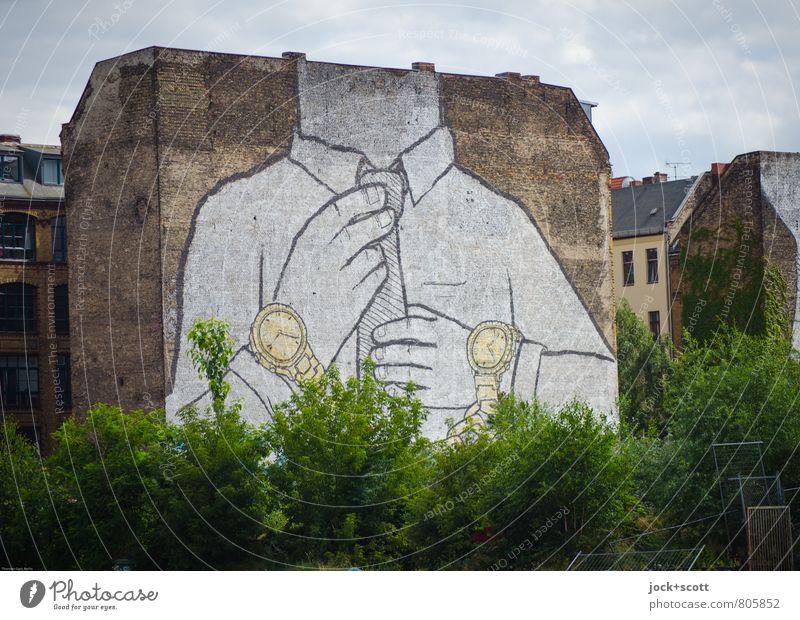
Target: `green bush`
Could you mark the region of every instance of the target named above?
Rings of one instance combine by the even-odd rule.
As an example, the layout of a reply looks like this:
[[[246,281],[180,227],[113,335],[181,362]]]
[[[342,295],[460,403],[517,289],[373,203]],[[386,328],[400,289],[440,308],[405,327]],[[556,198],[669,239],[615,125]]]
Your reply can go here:
[[[274,532],[282,527],[283,519],[269,508],[263,474],[266,447],[263,431],[242,421],[236,407],[227,408],[214,417],[187,410],[180,425],[166,422],[163,411],[127,411],[101,404],[90,410],[83,421],[68,419],[55,435],[56,450],[41,463],[29,447],[21,444],[2,461],[4,470],[13,462],[18,478],[29,482],[19,484],[31,529],[28,535],[8,483],[1,486],[3,507],[0,531],[14,553],[25,560],[49,569],[109,570],[117,559],[134,560],[138,569],[239,569],[263,566],[272,552]]]
[[[489,424],[461,443],[431,442],[420,435],[425,412],[411,384],[402,395],[388,395],[366,364],[362,378],[342,380],[333,368],[321,380],[302,384],[289,401],[277,406],[272,422],[259,427],[242,420],[239,403],[225,403],[229,388],[224,378],[231,345],[224,323],[197,324],[192,360],[214,390],[213,405],[205,411],[184,408],[178,422],[167,421],[163,411],[129,411],[98,404],[81,419],[69,419],[55,435],[55,452],[45,459],[9,425],[3,425],[0,458],[0,539],[5,567],[109,569],[117,558],[133,560],[138,568],[191,569],[347,568],[484,569],[565,568],[577,551],[637,549],[707,545],[707,563],[724,561],[727,542],[720,520],[701,520],[722,512],[710,445],[716,442],[763,441],[766,473],[780,472],[785,487],[797,486],[800,476],[798,395],[800,391],[800,358],[791,349],[784,299],[767,291],[764,335],[745,334],[726,326],[702,343],[686,335],[684,352],[674,361],[625,307],[620,313],[620,378],[628,388],[620,428],[578,403],[554,409],[504,396]]]
[[[672,371],[671,344],[665,339],[655,339],[646,325],[631,309],[627,301],[623,299],[618,306],[616,314],[618,375],[620,402],[620,418],[626,430],[637,435],[664,433],[667,417],[663,402],[668,380]]]
[[[267,432],[272,455],[267,471],[271,495],[281,513],[286,515],[287,523],[279,545],[287,564],[314,567],[392,566],[409,551],[405,521],[407,503],[424,484],[430,443],[419,434],[424,414],[420,401],[414,399],[412,389],[402,396],[389,396],[372,376],[371,365],[368,361],[360,381],[352,377],[343,383],[335,371],[329,371],[320,381],[307,383],[287,402],[277,408]]]
[[[46,460],[47,477],[55,510],[44,524],[41,534],[47,541],[46,567],[53,569],[79,569],[102,570],[111,568],[114,560],[123,558],[132,560],[141,568],[158,567],[160,549],[149,544],[154,529],[162,526],[158,503],[168,482],[163,474],[162,465],[167,462],[171,442],[164,442],[164,431],[169,428],[161,412],[123,411],[118,408],[100,404],[89,411],[83,421],[70,419],[55,433],[56,449]],[[54,541],[52,537],[58,531],[64,533]]]
[[[48,538],[38,540],[38,526],[50,507],[44,482],[43,465],[35,446],[20,435],[14,425],[0,422],[0,525],[0,567],[13,568],[42,568],[42,559],[39,553],[46,552],[50,541],[58,536],[58,532],[51,532]]]
[[[662,460],[652,472],[657,475],[642,492],[645,498],[671,522],[678,523],[722,512],[711,443],[762,441],[766,474],[780,472],[784,487],[797,486],[800,479],[800,457],[797,453],[800,430],[797,399],[800,388],[800,363],[785,340],[745,334],[733,328],[723,327],[705,345],[689,338],[677,364],[666,396],[665,405],[671,416],[669,427],[670,450],[661,450]],[[706,523],[687,533],[696,537],[709,531]]]
[[[584,405],[574,403],[554,411],[534,403],[525,403],[508,396],[501,401],[490,427],[480,432],[474,441],[443,446],[434,454],[435,466],[430,487],[413,501],[415,527],[412,534],[418,552],[417,565],[433,568],[564,568],[577,551],[603,544],[611,533],[622,536],[634,526],[638,512],[634,495],[632,463],[624,446],[619,442],[614,428]]]

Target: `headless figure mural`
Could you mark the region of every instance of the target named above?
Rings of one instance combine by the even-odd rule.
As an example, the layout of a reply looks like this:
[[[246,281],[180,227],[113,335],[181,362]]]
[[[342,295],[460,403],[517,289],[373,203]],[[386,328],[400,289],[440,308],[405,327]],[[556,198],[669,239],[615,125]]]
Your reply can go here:
[[[204,386],[186,356],[186,334],[195,318],[212,316],[230,321],[238,349],[229,374],[233,396],[244,399],[243,415],[255,421],[267,420],[274,404],[287,399],[300,381],[314,378],[335,363],[344,376],[358,374],[367,355],[376,362],[375,374],[393,392],[413,381],[429,414],[423,430],[433,439],[457,434],[470,422],[490,414],[501,391],[556,404],[575,398],[589,401],[600,413],[611,411],[616,395],[616,362],[581,300],[526,210],[455,161],[453,138],[441,115],[438,77],[432,72],[361,71],[339,65],[299,62],[299,121],[288,154],[247,176],[224,183],[199,204],[182,276],[178,351],[173,390],[166,403],[171,416],[182,406],[206,398]]]

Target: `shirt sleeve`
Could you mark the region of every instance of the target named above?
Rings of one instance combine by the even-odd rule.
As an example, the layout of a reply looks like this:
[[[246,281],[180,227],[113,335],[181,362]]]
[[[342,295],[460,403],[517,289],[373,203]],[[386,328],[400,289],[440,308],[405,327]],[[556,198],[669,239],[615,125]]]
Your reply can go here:
[[[174,416],[181,406],[194,401],[206,391],[206,385],[198,376],[187,355],[188,345],[186,334],[196,319],[211,317],[229,322],[231,335],[239,352],[232,366],[237,375],[228,378],[232,385],[232,392],[244,397],[248,406],[258,407],[259,403],[277,403],[289,396],[285,382],[256,363],[247,349],[252,322],[262,306],[271,303],[278,276],[290,249],[292,240],[309,215],[324,203],[331,195],[298,166],[284,159],[250,176],[231,181],[212,194],[198,207],[180,282],[182,293],[179,297],[179,338],[175,376],[172,392],[167,399],[168,415]],[[286,212],[285,203],[303,207]]]
[[[567,275],[533,223],[521,209],[517,210],[515,226],[516,234],[507,265],[514,311],[514,322],[523,335],[514,381],[515,392],[525,399],[534,396],[541,401],[558,407],[574,399],[588,403],[597,413],[607,414],[613,412],[617,393],[616,363],[613,355]]]
[[[515,206],[510,228],[513,232],[506,263],[514,309],[514,320],[525,340],[541,345],[547,352],[574,351],[606,357],[613,360],[613,356],[585,306],[564,270],[532,221],[520,206]]]

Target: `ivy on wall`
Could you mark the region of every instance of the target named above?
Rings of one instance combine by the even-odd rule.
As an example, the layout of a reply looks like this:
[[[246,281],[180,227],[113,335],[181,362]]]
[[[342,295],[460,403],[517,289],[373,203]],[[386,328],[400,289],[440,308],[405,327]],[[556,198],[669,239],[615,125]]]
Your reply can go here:
[[[710,339],[722,324],[732,325],[747,333],[754,334],[763,333],[765,328],[763,300],[761,293],[765,265],[753,242],[753,233],[739,217],[726,230],[720,229],[718,234],[708,228],[700,227],[692,231],[691,238],[694,248],[690,255],[684,247],[681,251],[681,283],[683,305],[682,316],[682,326],[692,337],[701,342]]]

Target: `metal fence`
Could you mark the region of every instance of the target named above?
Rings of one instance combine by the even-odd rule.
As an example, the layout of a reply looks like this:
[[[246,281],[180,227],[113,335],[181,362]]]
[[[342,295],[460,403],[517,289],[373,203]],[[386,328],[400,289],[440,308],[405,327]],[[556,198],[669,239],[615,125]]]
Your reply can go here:
[[[790,510],[788,506],[756,506],[747,508],[747,545],[748,549],[747,566],[749,570],[793,570],[793,542]]]
[[[567,568],[568,571],[688,571],[692,569],[704,547],[702,546],[689,549],[664,549],[653,551],[632,551],[613,553],[578,553]]]
[[[762,446],[763,442],[759,441],[747,442],[715,443],[711,445],[714,458],[723,511],[725,515],[726,528],[730,537],[735,537],[745,519],[745,515],[741,507],[741,487],[738,477],[761,477],[765,476],[762,457]]]
[[[748,517],[748,508],[759,506],[781,506],[786,505],[779,475],[767,476],[745,476],[739,475],[728,480],[736,486],[739,505],[740,522],[744,522]]]

